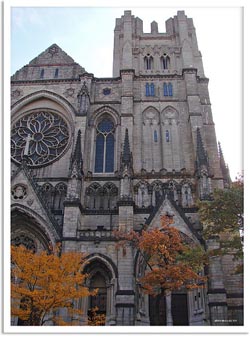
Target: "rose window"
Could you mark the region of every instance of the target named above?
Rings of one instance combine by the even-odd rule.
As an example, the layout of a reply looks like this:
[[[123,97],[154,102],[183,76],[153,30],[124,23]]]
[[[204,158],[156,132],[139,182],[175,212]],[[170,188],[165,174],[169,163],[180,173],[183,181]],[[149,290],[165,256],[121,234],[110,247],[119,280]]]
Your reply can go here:
[[[25,155],[26,156],[28,165],[33,166],[41,166],[52,162],[61,156],[66,148],[69,140],[69,132],[67,124],[60,116],[53,112],[45,111],[40,111],[29,114],[18,120],[12,129],[11,136],[11,155],[14,160],[20,163]]]

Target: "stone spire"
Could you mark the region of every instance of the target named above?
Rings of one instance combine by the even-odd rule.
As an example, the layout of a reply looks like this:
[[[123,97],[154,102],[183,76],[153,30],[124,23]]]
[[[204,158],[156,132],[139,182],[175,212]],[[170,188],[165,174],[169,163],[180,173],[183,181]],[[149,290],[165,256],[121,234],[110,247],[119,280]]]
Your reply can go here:
[[[197,128],[197,146],[196,167],[196,173],[198,180],[199,198],[202,200],[210,200],[211,198],[212,189],[211,182],[211,178],[209,170],[209,166],[208,157],[203,144],[201,135],[200,130],[201,129]]]
[[[126,202],[126,204],[129,203],[133,203],[132,196],[132,185],[131,180],[133,173],[132,154],[130,151],[129,137],[128,133],[128,129],[126,127],[125,134],[124,143],[123,147],[123,151],[121,155],[121,176],[120,201]]]
[[[129,141],[128,130],[126,127],[125,136],[123,149],[122,158],[122,164],[128,166],[128,167],[132,165],[132,155],[130,151],[130,146]]]
[[[208,169],[209,166],[207,154],[204,148],[199,128],[197,128],[197,157],[196,161],[198,170],[199,168],[200,170],[202,166],[204,166]]]
[[[225,162],[224,157],[221,146],[220,142],[218,142],[219,158],[220,162],[220,166],[224,183],[224,186],[225,188],[230,186],[231,182],[230,173],[229,174],[229,169]]]
[[[81,130],[79,130],[77,136],[77,138],[74,152],[71,158],[70,177],[72,177],[74,176],[78,178],[82,176],[82,169],[83,163],[81,147]]]

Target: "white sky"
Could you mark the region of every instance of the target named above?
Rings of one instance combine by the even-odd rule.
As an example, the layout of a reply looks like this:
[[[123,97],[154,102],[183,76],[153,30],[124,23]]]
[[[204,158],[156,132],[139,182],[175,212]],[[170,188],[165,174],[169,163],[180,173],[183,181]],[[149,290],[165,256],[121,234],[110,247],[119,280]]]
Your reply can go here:
[[[18,7],[14,6],[11,11],[11,74],[28,63],[55,42],[79,64],[96,77],[112,77],[113,41],[113,33],[115,25],[115,19],[123,15],[124,10],[131,9],[133,15],[140,17],[143,21],[144,32],[150,32],[150,23],[155,20],[158,24],[160,33],[165,31],[165,21],[177,14],[177,10],[185,10],[186,15],[193,19],[196,30],[199,50],[202,52],[205,75],[209,78],[209,91],[218,142],[220,140],[226,163],[228,163],[232,180],[243,170],[243,125],[243,66],[242,62],[243,56],[243,10],[239,7],[187,7],[183,6],[175,7],[145,8],[132,6],[116,8],[112,7],[103,8],[99,7]]]

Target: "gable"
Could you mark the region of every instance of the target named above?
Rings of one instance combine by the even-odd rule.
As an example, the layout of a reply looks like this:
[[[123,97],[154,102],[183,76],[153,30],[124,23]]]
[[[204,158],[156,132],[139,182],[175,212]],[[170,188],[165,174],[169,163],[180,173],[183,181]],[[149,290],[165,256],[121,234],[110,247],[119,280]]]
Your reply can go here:
[[[81,74],[86,72],[85,69],[75,62],[73,58],[71,57],[56,44],[53,44],[40,54],[19,70],[12,76],[12,80],[45,80],[43,79],[77,78]]]

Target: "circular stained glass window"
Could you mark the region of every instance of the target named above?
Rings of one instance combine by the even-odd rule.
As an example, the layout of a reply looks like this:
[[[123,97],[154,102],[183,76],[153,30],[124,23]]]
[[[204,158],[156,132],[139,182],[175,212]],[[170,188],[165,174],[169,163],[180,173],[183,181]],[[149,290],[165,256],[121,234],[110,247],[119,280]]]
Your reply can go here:
[[[11,156],[15,161],[20,163],[26,154],[27,164],[31,166],[41,166],[50,163],[59,158],[65,150],[69,140],[69,130],[65,121],[57,114],[50,111],[40,111],[31,113],[18,120],[13,127],[11,133]]]

